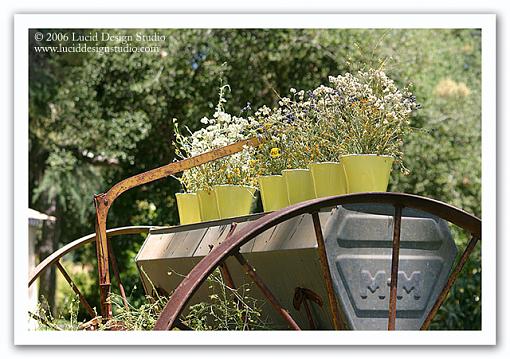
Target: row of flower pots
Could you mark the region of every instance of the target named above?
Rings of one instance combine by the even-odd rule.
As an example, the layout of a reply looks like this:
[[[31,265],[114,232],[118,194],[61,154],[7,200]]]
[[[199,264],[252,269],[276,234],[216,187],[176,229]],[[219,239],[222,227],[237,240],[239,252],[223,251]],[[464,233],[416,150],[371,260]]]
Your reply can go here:
[[[225,91],[231,88],[227,85],[220,86],[218,103],[212,118],[204,117],[199,121],[206,126],[192,132],[185,126],[180,126],[174,118],[175,146],[177,156],[187,158],[231,144],[240,140],[258,136],[264,140],[256,147],[246,147],[241,151],[186,171],[178,178],[185,192],[196,192],[190,207],[195,208],[195,215],[181,214],[181,223],[187,223],[239,216],[249,214],[255,197],[254,192],[259,188],[264,211],[272,211],[310,199],[359,192],[386,191],[392,165],[406,173],[403,163],[403,144],[412,131],[410,117],[420,106],[408,87],[401,88],[379,68],[366,70],[329,77],[329,83],[307,91],[291,88],[288,95],[283,97],[272,108],[264,105],[255,110],[247,107],[242,117],[225,112]],[[179,208],[185,208],[186,204],[179,204]],[[185,134],[181,133],[181,128],[185,129]],[[209,192],[201,191],[207,187]],[[184,196],[178,201],[183,202]]]
[[[252,208],[257,188],[248,186],[230,185],[216,185],[211,191],[204,190],[200,190],[196,193],[177,193],[176,196],[180,220],[180,224],[188,224],[235,217],[249,214]]]
[[[350,155],[341,157],[341,162],[311,163],[308,169],[291,169],[283,170],[281,175],[262,176],[258,178],[263,207],[265,212],[274,211],[297,203],[316,198],[360,192],[375,192],[386,191],[393,161],[391,156],[366,155]],[[187,224],[235,217],[250,214],[257,188],[248,186],[230,185],[217,185],[210,191],[200,190],[196,193],[180,193],[176,194],[180,220],[180,224]]]

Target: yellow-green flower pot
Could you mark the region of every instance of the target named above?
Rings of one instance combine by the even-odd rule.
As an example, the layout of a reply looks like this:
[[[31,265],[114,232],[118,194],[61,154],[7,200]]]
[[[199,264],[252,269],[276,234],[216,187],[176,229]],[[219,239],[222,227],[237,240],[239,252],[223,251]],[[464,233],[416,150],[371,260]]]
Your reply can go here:
[[[200,208],[197,194],[193,193],[176,193],[176,198],[180,221],[180,225],[186,224],[197,223],[201,221]]]
[[[341,161],[344,167],[346,176],[349,193],[364,192],[383,192],[387,190],[392,166],[394,159],[390,156],[384,156],[369,154],[360,154],[358,155],[352,155],[342,156]]]
[[[290,169],[281,171],[284,179],[285,179],[289,204],[290,205],[316,198],[315,197],[315,193],[313,185],[313,182],[310,170],[306,169]]]
[[[329,196],[342,195],[347,193],[347,187],[343,165],[338,162],[324,162],[320,163],[313,163],[309,165],[312,176],[316,198],[327,197]]]
[[[289,204],[286,185],[284,178],[280,175],[273,175],[269,176],[260,176],[257,178],[259,183],[262,202],[264,211],[266,212],[278,210],[282,208],[287,207]]]
[[[256,189],[255,187],[235,185],[218,185],[213,187],[216,195],[217,206],[219,215],[222,219],[242,216],[250,214],[254,201]]]
[[[213,190],[207,191],[209,190],[198,190],[197,192],[200,208],[201,221],[208,221],[220,219],[217,205],[216,196],[215,192]]]

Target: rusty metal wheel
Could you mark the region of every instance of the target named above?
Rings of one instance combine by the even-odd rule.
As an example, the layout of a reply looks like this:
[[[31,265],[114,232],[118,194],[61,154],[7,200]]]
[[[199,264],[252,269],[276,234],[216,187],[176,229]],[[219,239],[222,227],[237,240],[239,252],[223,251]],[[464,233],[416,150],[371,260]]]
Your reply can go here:
[[[451,288],[476,245],[481,238],[481,221],[473,215],[442,202],[410,194],[383,192],[385,193],[362,193],[330,197],[307,201],[267,214],[235,232],[235,224],[227,238],[198,263],[182,281],[175,290],[157,320],[154,330],[168,330],[180,325],[180,316],[194,294],[212,272],[217,268],[221,268],[229,257],[235,258],[275,310],[285,321],[290,329],[301,330],[297,323],[274,295],[269,287],[240,252],[240,247],[272,227],[300,215],[309,214],[313,220],[322,272],[325,279],[329,309],[333,328],[338,330],[345,329],[345,319],[339,309],[330,270],[321,226],[318,213],[322,209],[342,205],[365,204],[383,204],[393,206],[393,231],[391,251],[391,274],[387,330],[394,330],[397,313],[397,289],[402,212],[404,208],[410,208],[425,212],[445,220],[467,231],[471,238],[462,255],[449,275],[445,284],[421,326],[421,330],[427,330],[436,313],[445,300]]]
[[[43,272],[55,265],[66,281],[78,297],[80,302],[92,320],[99,315],[95,312],[71,277],[61,264],[60,259],[67,254],[87,244],[94,243],[97,235],[93,233],[86,236],[82,237],[67,244],[53,253],[38,264],[36,268],[30,274],[28,282],[29,289]],[[130,226],[111,229],[106,232],[109,239],[116,238],[127,235],[147,234],[151,228],[150,226]],[[115,256],[110,245],[108,251],[110,261],[112,264],[112,269],[116,278],[123,301],[125,306],[127,306],[127,300],[124,288],[121,279]]]

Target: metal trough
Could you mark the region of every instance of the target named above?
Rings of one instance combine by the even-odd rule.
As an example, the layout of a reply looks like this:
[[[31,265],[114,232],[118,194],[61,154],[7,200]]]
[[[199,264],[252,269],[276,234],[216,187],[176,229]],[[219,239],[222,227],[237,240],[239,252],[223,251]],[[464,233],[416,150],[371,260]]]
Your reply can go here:
[[[391,206],[375,205],[346,205],[320,212],[319,217],[325,241],[329,266],[338,303],[349,328],[365,330],[387,330],[388,316],[389,277],[391,270],[391,258],[393,219]],[[327,305],[326,281],[323,276],[312,218],[311,214],[303,214],[276,225],[241,246],[240,252],[253,267],[301,328],[333,329]],[[445,221],[426,213],[404,208],[401,227],[401,250],[398,276],[396,329],[418,330],[447,281],[457,250]],[[152,229],[136,257],[136,261],[146,294],[154,295],[154,290],[164,293],[171,294],[187,273],[205,256],[225,239],[233,223],[237,223],[237,231],[262,215],[258,214],[249,216],[182,226]],[[303,306],[298,310],[292,303],[300,290],[308,290],[321,298],[322,305],[310,301],[309,308],[312,318],[312,324]],[[226,263],[237,287],[251,283],[239,263],[232,257],[228,257]],[[275,328],[287,328],[286,323],[270,305],[265,305],[263,311],[271,320]],[[210,290],[208,284],[203,283],[188,304],[209,301]],[[255,287],[249,294],[264,301],[264,296]]]

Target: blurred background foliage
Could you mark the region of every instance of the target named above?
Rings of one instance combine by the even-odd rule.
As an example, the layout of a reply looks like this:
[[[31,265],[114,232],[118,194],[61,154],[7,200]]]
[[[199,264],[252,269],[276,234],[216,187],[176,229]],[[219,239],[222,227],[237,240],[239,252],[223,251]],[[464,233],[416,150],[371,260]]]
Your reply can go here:
[[[93,194],[103,192],[123,178],[174,161],[172,117],[193,130],[201,126],[199,119],[214,112],[220,78],[231,86],[225,110],[236,115],[248,104],[254,109],[262,105],[275,106],[279,95],[287,94],[290,88],[311,89],[327,82],[328,75],[336,75],[366,67],[377,66],[384,60],[386,72],[402,86],[412,81],[417,100],[423,107],[412,120],[417,130],[405,145],[405,165],[412,171],[408,177],[394,170],[389,190],[419,194],[449,203],[481,217],[481,31],[474,29],[428,30],[402,29],[388,30],[356,29],[328,30],[304,29],[238,30],[226,29],[134,30],[103,30],[127,35],[139,32],[149,35],[156,32],[166,36],[166,40],[152,43],[132,41],[131,46],[158,45],[161,51],[150,53],[35,53],[34,45],[59,45],[35,41],[33,32],[71,32],[61,30],[39,29],[30,33],[29,135],[30,153],[30,207],[57,217],[54,249],[94,230]],[[178,221],[174,195],[179,189],[179,183],[172,178],[125,193],[114,205],[109,216],[109,227],[128,225],[173,225]],[[480,329],[480,253],[477,248],[474,259],[468,263],[460,279],[433,324],[433,329]],[[144,238],[132,237],[112,241],[131,302],[136,305],[144,301],[133,259]],[[95,249],[90,246],[73,254],[65,263],[87,263],[78,273],[93,279],[80,279],[84,292],[93,304],[98,305],[95,266]],[[458,234],[455,239],[462,250],[467,241],[464,234]],[[111,41],[89,43],[89,46],[120,45]],[[63,307],[66,301],[59,295],[57,301]],[[86,35],[90,30],[71,30]]]

